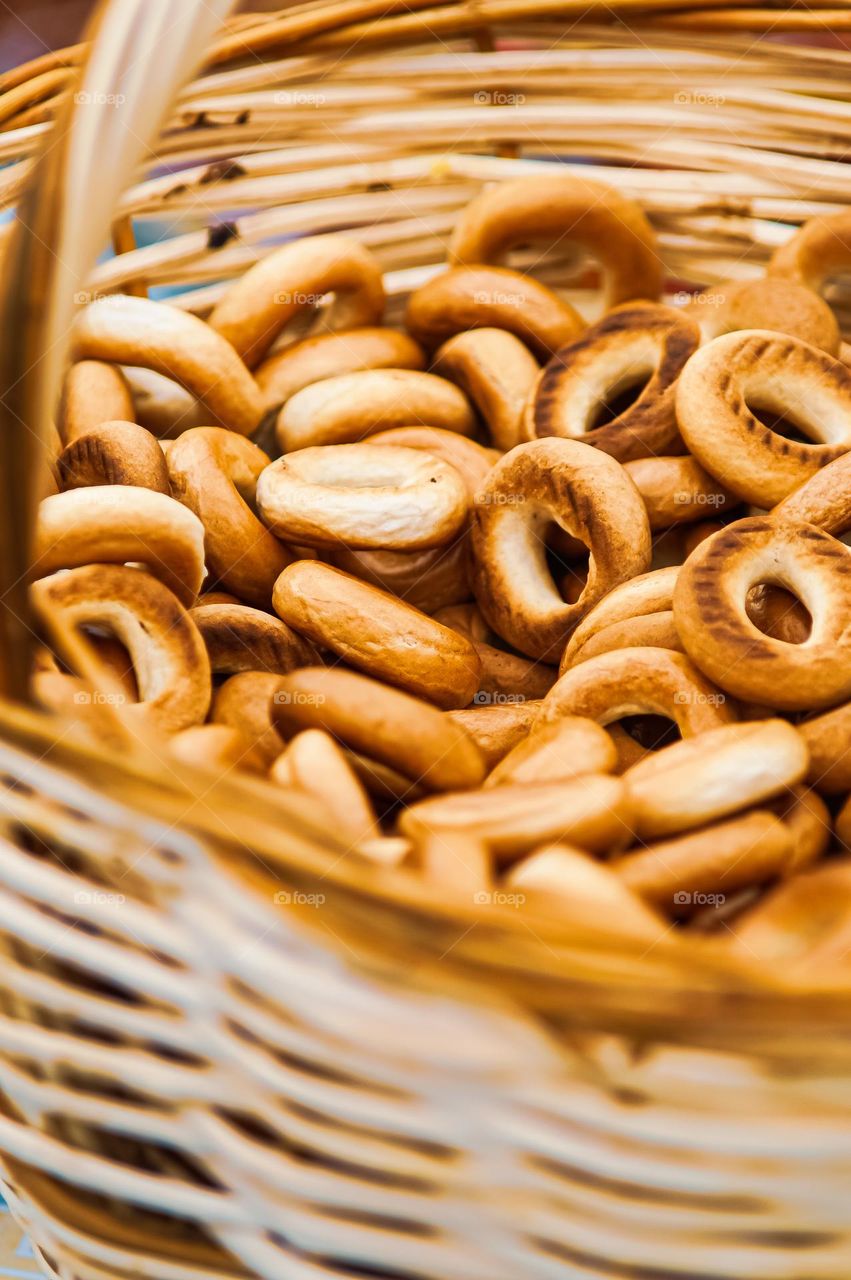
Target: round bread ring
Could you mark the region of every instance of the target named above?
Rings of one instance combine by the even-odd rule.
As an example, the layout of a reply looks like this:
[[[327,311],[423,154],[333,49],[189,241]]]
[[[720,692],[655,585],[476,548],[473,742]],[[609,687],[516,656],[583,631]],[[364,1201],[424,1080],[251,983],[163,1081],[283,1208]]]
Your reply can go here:
[[[344,572],[396,597],[426,614],[433,615],[445,607],[468,601],[471,595],[468,539],[462,534],[446,546],[410,552],[399,552],[387,550],[357,550],[342,546],[326,553],[327,561]]]
[[[127,381],[120,369],[108,362],[96,360],[80,360],[69,367],[65,376],[58,418],[58,427],[62,442],[68,444],[105,422],[135,420],[134,404]]]
[[[664,275],[654,232],[639,205],[607,186],[567,173],[527,175],[484,189],[460,214],[451,237],[448,258],[452,265],[499,262],[511,248],[548,239],[560,245],[577,244],[598,260],[602,269],[605,310],[623,301],[641,298],[655,300],[660,296]]]
[[[356,846],[363,841],[379,838],[381,833],[372,804],[364,787],[345,755],[332,736],[322,729],[306,729],[295,735],[270,770],[271,780],[297,789],[319,801],[329,821],[341,839]]]
[[[134,418],[161,441],[177,437],[185,431],[195,427],[209,425],[211,421],[211,414],[195,396],[174,380],[153,370],[139,366],[122,366],[122,372],[129,385],[134,407]]]
[[[267,409],[276,409],[305,387],[334,376],[372,369],[386,368],[425,370],[426,358],[421,346],[406,334],[386,328],[365,327],[338,333],[319,334],[294,343],[266,359],[256,370],[256,380],[265,398]]]
[[[168,740],[169,753],[182,763],[212,770],[223,776],[237,769],[255,773],[265,773],[265,762],[263,756],[236,728],[222,724],[205,724],[192,726],[177,733]]]
[[[417,841],[431,834],[464,833],[484,843],[499,863],[511,862],[543,843],[561,839],[591,851],[606,852],[626,842],[631,834],[631,815],[625,786],[620,779],[603,774],[590,774],[562,782],[508,785],[458,794],[432,797],[410,806],[399,816],[399,833]]]
[[[685,652],[674,622],[673,611],[667,610],[621,621],[599,629],[580,646],[572,650],[570,661],[566,662],[567,650],[558,669],[560,674],[595,656],[623,649],[653,647]]]
[[[211,701],[211,674],[206,649],[195,624],[175,595],[153,576],[123,565],[101,563],[87,565],[37,581],[31,588],[41,612],[59,613],[70,626],[107,626],[127,650],[131,658],[139,692],[139,702],[123,708],[130,720],[170,733],[204,721]]]
[[[814,217],[805,222],[786,242],[775,250],[768,267],[769,276],[795,281],[818,294],[831,277],[847,272],[851,266],[851,215],[844,210],[836,213]]]
[[[851,448],[851,372],[844,364],[809,344],[764,329],[725,334],[700,349],[686,364],[676,388],[676,410],[681,434],[696,459],[729,490],[742,499],[764,508],[778,503],[822,467]],[[789,441],[759,421],[749,407],[749,399],[765,412],[793,417],[800,428],[824,441],[818,444]]]
[[[732,945],[747,960],[757,959],[787,973],[793,965],[796,973],[811,971],[823,980],[825,973],[842,977],[851,951],[851,859],[841,857],[780,884],[760,901],[736,924]]]
[[[287,453],[306,448],[356,442],[381,431],[414,424],[438,427],[469,437],[477,430],[475,416],[463,392],[451,383],[430,373],[400,369],[371,369],[324,379],[297,392],[283,406],[276,423],[276,436],[282,452]]]
[[[487,426],[494,444],[500,451],[507,451],[522,441],[523,414],[531,390],[539,374],[538,363],[520,339],[504,330],[492,328],[478,328],[454,336],[445,342],[436,353],[432,369],[434,373],[460,386],[475,406]]]
[[[851,607],[851,552],[832,537],[811,525],[793,526],[764,517],[753,517],[728,526],[699,546],[679,572],[673,602],[675,622],[686,651],[708,678],[735,697],[782,710],[810,710],[829,706],[851,696],[851,630],[847,621]],[[750,589],[766,581],[785,587],[802,601],[813,621],[809,636],[802,644],[788,644],[762,633],[748,617],[746,603]]]
[[[586,718],[566,716],[531,729],[530,734],[509,751],[490,773],[484,784],[486,788],[511,784],[559,781],[587,774],[612,772],[617,764],[617,753],[610,735],[594,721]]]
[[[263,671],[284,674],[297,667],[316,662],[317,656],[311,647],[285,623],[263,611],[240,604],[200,604],[191,610],[191,615],[205,643],[213,673],[230,675],[241,672]]]
[[[575,629],[565,649],[560,670],[560,675],[574,665],[579,651],[597,635],[611,627],[633,620],[669,612],[672,608],[673,593],[680,566],[670,566],[637,576],[615,588],[594,606]]]
[[[477,705],[490,701],[493,695],[501,696],[505,695],[534,700],[543,698],[555,682],[557,672],[553,667],[539,662],[534,662],[499,648],[489,642],[494,638],[475,605],[461,604],[438,610],[434,619],[469,640],[478,656],[481,666],[478,688],[474,701]],[[480,621],[482,630],[469,626],[470,612]],[[482,638],[482,631],[487,638]]]
[[[215,421],[241,435],[249,435],[260,423],[264,410],[263,398],[253,378],[232,346],[212,328],[197,317],[167,304],[133,296],[113,295],[91,304],[79,313],[72,334],[73,357],[149,368],[176,381],[201,402]]]
[[[793,846],[790,856],[783,868],[786,875],[796,874],[808,868],[825,854],[830,843],[831,827],[831,816],[827,806],[815,790],[800,785],[791,789],[791,798],[779,807],[779,813],[792,838]]]
[[[251,369],[261,361],[277,337],[297,314],[316,305],[325,294],[335,294],[332,310],[324,319],[327,328],[345,330],[377,324],[383,314],[385,297],[380,265],[371,252],[355,240],[341,235],[318,235],[290,242],[268,254],[229,286],[209,317],[210,327],[226,339]]]
[[[830,462],[793,491],[771,510],[771,519],[783,519],[793,524],[802,522],[812,524],[837,538],[851,529],[851,452]]]
[[[204,533],[202,524],[192,512],[168,495],[133,486],[106,485],[72,490],[46,498],[40,504],[37,517],[32,572],[34,577],[43,577],[59,569],[82,566],[93,562],[142,563],[189,607],[194,604],[204,578]]]
[[[444,545],[459,534],[466,520],[468,504],[464,484],[457,470],[432,455],[397,446],[360,443],[305,449],[275,461],[264,470],[256,485],[256,503],[262,519],[275,534],[309,546],[334,548],[341,542],[352,548],[415,550]]]
[[[489,770],[493,769],[508,752],[526,737],[539,714],[541,703],[533,700],[523,701],[507,697],[449,713],[450,717],[467,732],[479,748]]]
[[[407,307],[405,322],[410,333],[427,348],[435,349],[456,334],[479,328],[495,328],[514,334],[541,359],[547,359],[566,343],[575,339],[586,325],[572,306],[534,278],[509,269],[483,265],[454,267],[435,276],[411,294]]]
[[[259,475],[269,466],[269,458],[257,445],[235,434],[215,427],[201,427],[187,431],[169,446],[167,464],[174,496],[200,519],[204,529],[205,555],[211,575],[241,599],[255,605],[268,607],[275,580],[293,557],[255,515],[252,509]]]
[[[527,400],[523,431],[528,439],[554,436],[581,440],[600,449],[622,462],[669,453],[680,441],[675,412],[675,386],[681,371],[700,343],[698,327],[674,309],[655,304],[640,303],[618,306],[571,344],[559,350],[540,373],[536,387]],[[644,387],[631,405],[611,421],[595,428],[591,425],[598,410],[619,393],[645,381]]]
[[[371,444],[396,445],[420,450],[434,455],[455,468],[466,484],[471,501],[500,456],[496,450],[481,445],[452,431],[428,426],[407,426],[381,432],[369,438]]]
[[[278,688],[279,676],[265,671],[252,670],[236,674],[227,679],[214,692],[210,721],[232,727],[247,739],[261,754],[266,765],[270,765],[283,751],[286,741],[271,722],[272,699]]]
[[[130,421],[107,421],[76,437],[64,448],[56,462],[62,490],[105,485],[130,485],[166,494],[171,492],[166,461],[158,441],[142,427]]]
[[[523,654],[546,661],[558,660],[572,631],[594,604],[620,583],[649,569],[651,550],[647,512],[634,485],[617,462],[599,450],[574,440],[548,439],[518,445],[493,468],[475,500],[472,519],[473,587],[480,609],[495,632]],[[544,529],[551,520],[590,547],[588,580],[576,604],[563,601],[551,577],[545,554]]]
[[[757,329],[783,333],[811,344],[838,358],[841,346],[841,335],[838,323],[829,306],[811,289],[791,280],[768,277],[721,288],[713,285],[685,308],[685,314],[697,323],[704,343],[728,332]]]
[[[574,926],[586,927],[589,919],[599,922],[602,930],[605,920],[615,921],[618,938],[638,937],[652,946],[667,930],[662,920],[652,911],[615,875],[610,867],[582,851],[560,842],[536,850],[511,868],[505,879],[507,888],[522,890],[524,895],[540,895],[541,905],[548,913],[559,912]]]
[[[828,711],[801,721],[797,727],[810,752],[810,767],[806,779],[809,786],[826,795],[844,794],[851,790],[851,702],[847,702]]]
[[[704,828],[644,846],[641,850],[628,853],[610,864],[612,872],[634,893],[647,903],[672,915],[688,914],[707,897],[724,898],[743,888],[764,883],[782,872],[791,854],[792,838],[783,821],[767,809],[754,809],[749,812]]]
[[[697,828],[766,802],[802,781],[808,769],[809,755],[804,740],[794,727],[784,720],[775,719],[724,725],[665,747],[637,763],[623,775],[633,804],[636,834],[643,838],[658,838]]]
[[[467,706],[479,686],[481,663],[472,644],[467,639],[392,596],[322,562],[300,561],[286,568],[275,583],[272,606],[284,622],[322,648],[331,650],[348,664],[380,680],[402,688],[447,710]]]
[[[322,727],[350,748],[389,766],[431,790],[458,790],[479,786],[485,777],[485,760],[472,738],[447,715],[420,699],[352,671],[311,667],[282,676],[272,704],[273,722],[289,735],[303,728]]]
[[[670,650],[655,648],[630,648],[602,654],[573,667],[562,675],[541,705],[540,719],[543,724],[564,715],[588,717],[605,726],[632,715],[659,715],[675,722],[685,739],[736,720],[736,714],[723,693],[708,681],[686,656]]]
[[[637,487],[647,509],[650,528],[653,532],[676,525],[705,519],[708,511],[715,513],[725,511],[736,502],[732,495],[690,455],[666,457],[662,456],[645,458],[626,462],[624,468]]]

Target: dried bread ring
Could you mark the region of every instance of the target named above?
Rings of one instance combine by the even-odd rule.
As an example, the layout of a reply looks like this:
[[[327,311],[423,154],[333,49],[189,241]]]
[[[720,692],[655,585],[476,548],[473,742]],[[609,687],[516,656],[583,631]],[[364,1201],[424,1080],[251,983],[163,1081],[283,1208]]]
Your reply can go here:
[[[131,485],[166,494],[171,493],[165,457],[156,438],[144,428],[130,421],[104,421],[90,430],[78,435],[64,448],[56,463],[62,488],[67,489],[105,485]]]
[[[474,441],[449,430],[427,426],[406,426],[380,432],[369,438],[372,444],[394,445],[421,450],[434,455],[455,468],[465,482],[471,501],[500,455],[496,450],[482,446]]]
[[[817,293],[831,277],[841,274],[851,268],[851,217],[846,210],[809,219],[780,246],[775,250],[768,268],[768,276],[794,281]]]
[[[486,702],[494,696],[516,696],[520,699],[542,699],[556,681],[556,670],[550,665],[532,661],[498,647],[491,643],[494,637],[475,605],[461,604],[438,610],[435,614],[435,620],[468,639],[479,658],[481,666],[476,702]],[[482,624],[480,629],[470,625],[472,615]]]
[[[151,575],[123,565],[101,563],[87,565],[41,579],[31,587],[41,612],[58,612],[70,625],[107,627],[126,648],[132,660],[140,700],[123,708],[129,718],[151,728],[170,733],[204,721],[211,699],[211,674],[205,646],[194,623],[175,595]]]
[[[262,671],[283,674],[299,666],[315,663],[318,657],[311,647],[283,621],[263,611],[240,604],[198,604],[190,613],[205,643],[213,673],[230,675],[240,672]]]
[[[248,435],[258,426],[264,411],[263,398],[253,378],[232,346],[212,328],[194,315],[163,303],[133,296],[113,295],[91,304],[78,314],[72,336],[74,359],[93,359],[149,368],[176,381],[200,401],[217,423],[242,435]]]
[[[492,328],[479,328],[453,336],[437,350],[432,368],[434,373],[460,386],[475,406],[488,429],[494,445],[501,451],[507,451],[523,440],[523,415],[530,392],[539,374],[538,363],[520,339],[504,330]]]
[[[409,335],[387,328],[367,327],[316,335],[294,343],[268,357],[256,370],[256,379],[269,409],[278,408],[305,387],[332,377],[364,370],[384,368],[422,370],[426,368],[426,357],[421,347]]]
[[[665,927],[661,919],[606,865],[591,857],[585,852],[560,842],[536,850],[511,868],[505,880],[506,886],[540,897],[547,910],[567,914],[576,925],[587,925],[589,918],[603,927],[603,921],[613,921],[619,938],[636,937],[644,941],[654,941],[664,933]]]
[[[446,709],[465,707],[478,689],[481,665],[474,646],[465,638],[385,592],[320,562],[300,561],[286,568],[274,586],[273,605],[277,614],[297,632],[334,653],[351,666]]]
[[[505,330],[519,338],[540,358],[546,360],[564,344],[573,340],[585,327],[583,320],[570,304],[532,277],[504,268],[477,264],[452,268],[435,276],[410,295],[404,322],[410,333],[427,348],[434,349],[456,334],[483,327]]]
[[[686,656],[668,649],[650,648],[630,648],[602,654],[572,667],[561,677],[541,704],[541,721],[545,722],[566,715],[589,717],[605,727],[625,717],[637,715],[659,715],[675,722],[683,737],[691,737],[735,720],[735,713],[724,694],[708,681]]]
[[[329,315],[324,318],[328,327],[338,331],[376,324],[383,312],[385,299],[381,269],[376,259],[367,248],[351,238],[339,235],[308,236],[272,251],[231,284],[210,315],[209,326],[226,339],[250,368],[258,364],[277,337],[297,314],[318,304],[324,295],[334,293],[334,302]]]
[[[592,773],[610,773],[617,765],[617,752],[609,734],[593,720],[580,717],[565,716],[551,722],[534,726],[528,735],[503,757],[486,779],[485,788],[509,784],[558,781]]]
[[[281,677],[272,705],[273,722],[289,734],[308,727],[321,727],[352,749],[388,765],[431,790],[459,789],[480,786],[485,774],[485,762],[476,744],[458,724],[428,703],[355,672],[306,667]]]
[[[182,763],[213,770],[221,776],[238,769],[254,773],[265,773],[265,762],[263,756],[249,740],[235,728],[222,724],[205,724],[191,726],[178,732],[168,740],[169,753]]]
[[[725,725],[663,748],[632,767],[623,776],[633,803],[636,833],[641,837],[656,838],[690,830],[763,803],[801,782],[808,770],[809,756],[805,742],[795,728],[784,721],[777,719]]]
[[[700,349],[688,362],[677,383],[676,410],[681,434],[695,458],[732,493],[761,507],[774,506],[826,464],[851,449],[851,372],[839,361],[807,343],[766,330],[751,330],[722,335]],[[755,414],[784,417],[817,443],[788,440],[759,419]]]
[[[679,440],[675,408],[676,383],[687,361],[699,347],[699,329],[680,312],[658,304],[623,304],[608,313],[577,340],[558,351],[541,372],[526,409],[525,432],[528,439],[554,436],[581,440],[600,449],[622,462],[669,453]],[[619,395],[635,387],[641,388],[634,402],[604,425],[593,425],[601,410]]]
[[[637,576],[615,588],[594,606],[576,627],[565,649],[560,669],[561,675],[579,660],[578,654],[594,637],[610,628],[635,619],[642,619],[671,612],[674,588],[679,571],[679,566],[670,566]]]
[[[838,358],[841,346],[841,335],[837,321],[829,307],[812,289],[792,280],[768,277],[721,288],[714,286],[700,295],[685,308],[685,314],[698,323],[703,343],[729,332],[757,329],[776,331],[809,343]]]
[[[819,715],[812,716],[799,722],[797,727],[810,752],[810,766],[807,776],[807,784],[825,795],[843,794],[851,790],[851,702],[846,702]]]
[[[212,576],[242,599],[257,606],[269,606],[275,579],[292,559],[291,555],[257,517],[252,510],[259,476],[269,466],[269,458],[257,445],[233,433],[212,426],[188,430],[169,447],[167,463],[174,496],[197,516],[203,524],[206,560]]]
[[[803,972],[828,973],[841,978],[851,952],[851,859],[842,857],[782,883],[753,907],[735,926],[733,946],[746,959],[759,961],[785,973],[793,966]]]
[[[468,541],[463,532],[452,541],[444,546],[416,551],[368,550],[339,546],[325,553],[327,560],[337,568],[403,600],[414,608],[432,616],[442,609],[469,600],[471,593]]]
[[[503,698],[495,698],[477,703],[471,707],[449,713],[451,719],[463,728],[477,745],[486,763],[488,770],[492,770],[507,753],[527,736],[538,716],[542,704],[538,701],[521,700],[508,695]]]
[[[139,366],[123,366],[122,371],[129,385],[133,403],[135,419],[161,441],[177,437],[185,431],[196,427],[210,424],[212,415],[192,393],[171,378],[153,370]]]
[[[297,392],[283,405],[276,423],[276,437],[284,454],[311,447],[357,442],[380,431],[408,425],[434,426],[469,436],[476,431],[475,417],[464,393],[451,383],[430,373],[401,369],[371,369],[324,379]]]
[[[791,789],[791,795],[777,809],[792,839],[792,849],[783,869],[786,875],[797,874],[817,861],[827,852],[831,836],[831,817],[827,806],[815,790],[799,784]],[[841,835],[839,828],[839,818],[837,818],[837,833]]]
[[[142,563],[189,607],[195,602],[204,577],[204,533],[202,524],[192,512],[168,495],[132,486],[105,486],[72,490],[45,498],[40,505],[36,524],[33,575],[41,577],[60,569],[80,566],[94,562]]]
[[[58,419],[58,426],[61,439],[67,445],[104,422],[135,420],[134,404],[127,381],[120,369],[108,362],[96,360],[79,360],[68,368],[64,381]]]
[[[636,298],[657,299],[663,284],[663,267],[657,251],[656,237],[639,205],[607,186],[567,173],[527,175],[486,188],[461,211],[449,244],[449,262],[454,265],[499,262],[510,249],[530,241],[575,244],[597,259],[602,269],[605,308]]]
[[[624,468],[637,487],[646,506],[651,531],[669,528],[674,525],[705,519],[709,511],[716,514],[735,504],[733,496],[691,456],[657,456],[625,462]]]
[[[631,618],[600,628],[582,644],[571,649],[569,661],[565,650],[559,669],[559,674],[595,656],[623,649],[652,647],[684,652],[672,611],[668,610]]]
[[[700,545],[679,572],[673,600],[674,620],[686,651],[708,678],[736,698],[786,710],[809,710],[826,707],[851,696],[851,634],[846,621],[851,611],[851,552],[831,536],[810,525],[794,526],[764,517],[754,517],[731,524]],[[802,601],[813,621],[809,635],[801,644],[790,644],[762,633],[749,618],[746,607],[749,591],[765,581],[785,588]]]
[[[522,653],[545,661],[559,658],[573,629],[590,608],[613,588],[649,568],[651,552],[649,527],[645,507],[623,468],[605,453],[574,440],[548,439],[517,446],[493,468],[475,501],[472,521],[473,587],[480,609],[494,631]],[[545,557],[545,529],[552,521],[591,549],[587,582],[576,604],[567,604],[558,592]]]
[[[770,513],[773,519],[783,519],[793,524],[806,523],[814,525],[837,538],[851,529],[851,453],[845,454],[824,466],[774,507]]]
[[[238,673],[225,680],[214,693],[210,720],[238,730],[261,754],[267,766],[280,755],[286,742],[271,721],[272,699],[278,688],[279,676],[270,672],[252,670]]]
[[[459,533],[467,517],[467,493],[458,471],[430,454],[394,446],[358,443],[305,449],[271,463],[259,477],[256,490],[257,507],[265,524],[277,535],[308,546],[333,547],[341,542],[353,548],[376,548],[414,550],[444,545]]]
[[[334,738],[323,729],[306,729],[295,735],[270,770],[271,779],[283,785],[292,786],[319,801],[336,835],[344,842],[358,845],[363,841],[380,837],[381,833],[369,796]]]

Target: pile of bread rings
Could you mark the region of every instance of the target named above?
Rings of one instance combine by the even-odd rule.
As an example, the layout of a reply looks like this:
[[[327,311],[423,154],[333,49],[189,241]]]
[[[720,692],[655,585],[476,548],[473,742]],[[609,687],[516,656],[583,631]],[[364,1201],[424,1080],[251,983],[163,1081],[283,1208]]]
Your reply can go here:
[[[409,296],[403,329],[384,327],[385,285],[373,254],[343,234],[301,239],[274,250],[224,291],[207,317],[141,296],[105,296],[79,312],[60,411],[52,489],[39,508],[32,593],[36,614],[76,628],[127,723],[160,734],[174,770],[188,763],[265,775],[273,785],[313,796],[351,857],[410,871],[478,903],[535,900],[555,912],[596,914],[649,944],[673,927],[713,936],[760,959],[841,965],[851,937],[851,550],[851,359],[820,285],[851,261],[851,214],[813,220],[790,238],[759,281],[708,290],[680,308],[660,303],[665,278],[651,228],[640,208],[614,191],[565,173],[525,178],[485,189],[459,217],[446,265]],[[599,285],[603,316],[589,324],[560,293],[502,263],[517,246],[566,241],[587,280]],[[33,675],[38,701],[95,733],[95,711],[83,680],[45,644]]]

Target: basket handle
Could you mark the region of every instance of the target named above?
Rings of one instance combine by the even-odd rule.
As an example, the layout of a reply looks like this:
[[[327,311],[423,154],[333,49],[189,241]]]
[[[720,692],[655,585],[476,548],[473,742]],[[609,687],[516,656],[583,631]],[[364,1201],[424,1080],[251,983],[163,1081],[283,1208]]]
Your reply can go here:
[[[83,290],[92,266],[109,239],[113,211],[123,190],[132,182],[139,164],[148,159],[178,89],[193,75],[213,37],[233,7],[234,0],[101,0],[90,28],[85,61],[48,137],[17,212],[0,245],[4,284],[0,304],[0,548],[0,696],[19,699],[27,695],[34,630],[27,594],[34,523],[77,296]]]

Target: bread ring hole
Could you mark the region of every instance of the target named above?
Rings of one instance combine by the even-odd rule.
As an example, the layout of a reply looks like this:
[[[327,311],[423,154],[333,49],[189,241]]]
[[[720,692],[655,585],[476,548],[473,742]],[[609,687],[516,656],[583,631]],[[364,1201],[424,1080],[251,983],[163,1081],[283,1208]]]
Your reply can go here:
[[[746,597],[745,608],[748,618],[758,630],[771,638],[790,644],[802,644],[809,638],[812,628],[812,616],[802,600],[785,585],[768,581],[758,583],[750,589]]]
[[[619,378],[616,383],[607,389],[603,397],[592,410],[587,426],[588,431],[610,424],[631,409],[645,391],[653,376],[653,371],[643,369],[639,371],[633,370]]]
[[[681,734],[676,722],[666,716],[654,714],[638,714],[625,716],[617,722],[626,734],[643,749],[649,751],[657,751],[681,739]]]
[[[822,443],[814,426],[805,422],[803,416],[797,417],[792,409],[787,407],[782,412],[758,399],[751,397],[745,401],[748,410],[761,424],[778,436],[796,443]]]
[[[589,571],[590,549],[583,541],[575,537],[555,522],[551,522],[545,530],[546,561],[550,574],[563,599],[568,603],[575,603],[585,588]]]
[[[107,627],[99,625],[81,626],[80,631],[93,647],[97,656],[114,681],[121,686],[132,701],[140,701],[140,695],[136,673],[132,657],[125,644]]]

